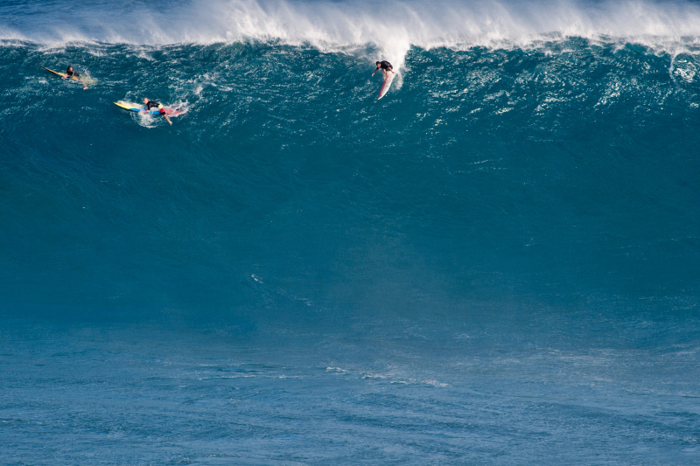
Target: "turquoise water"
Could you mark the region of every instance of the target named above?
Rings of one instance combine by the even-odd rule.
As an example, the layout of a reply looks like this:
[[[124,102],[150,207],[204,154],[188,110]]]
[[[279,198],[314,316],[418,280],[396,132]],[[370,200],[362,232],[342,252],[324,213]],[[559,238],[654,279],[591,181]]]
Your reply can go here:
[[[700,261],[698,163],[700,12],[692,3],[469,3],[290,2],[128,2],[121,6],[21,0],[0,4],[0,144],[0,439],[2,464],[400,464],[690,464],[700,460],[699,413]],[[118,100],[140,101],[145,97],[186,110],[169,125],[161,117],[132,114],[113,105]],[[386,98],[376,101],[382,78],[371,75],[375,59],[388,58],[400,72]],[[88,89],[45,72],[41,66],[62,70],[70,64],[98,81]]]

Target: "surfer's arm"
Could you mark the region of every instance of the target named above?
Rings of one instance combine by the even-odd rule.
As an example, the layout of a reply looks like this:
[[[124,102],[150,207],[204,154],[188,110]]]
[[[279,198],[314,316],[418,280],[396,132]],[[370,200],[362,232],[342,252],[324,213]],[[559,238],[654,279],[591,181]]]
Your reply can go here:
[[[374,75],[380,68],[381,67],[376,67],[373,73],[372,74],[373,77]]]

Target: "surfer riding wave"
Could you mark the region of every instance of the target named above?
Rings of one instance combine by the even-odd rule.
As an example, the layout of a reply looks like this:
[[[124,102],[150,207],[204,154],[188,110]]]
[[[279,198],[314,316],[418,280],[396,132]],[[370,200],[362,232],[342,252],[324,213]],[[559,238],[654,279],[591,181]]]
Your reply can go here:
[[[385,61],[377,61],[375,70],[372,74],[372,77],[379,70],[381,69],[387,79],[388,75],[387,71],[389,71],[394,74],[396,74],[395,73],[392,66],[388,61],[384,60]]]

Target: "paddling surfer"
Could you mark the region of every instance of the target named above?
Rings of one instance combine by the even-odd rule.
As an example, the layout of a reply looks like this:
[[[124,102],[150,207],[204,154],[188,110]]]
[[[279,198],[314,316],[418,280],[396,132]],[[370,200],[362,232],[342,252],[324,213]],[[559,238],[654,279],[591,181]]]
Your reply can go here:
[[[391,71],[394,75],[395,73],[392,66],[388,61],[384,60],[385,61],[377,61],[376,64],[376,68],[372,75],[373,76],[377,71],[381,69],[385,76],[385,78],[388,78],[388,74],[387,71]]]
[[[146,113],[150,113],[151,109],[158,109],[160,114],[165,118],[170,125],[172,125],[171,120],[165,112],[163,105],[157,102],[149,100],[148,98],[144,98],[144,102],[146,109],[141,111]]]
[[[74,79],[80,81],[84,86],[84,90],[88,89],[88,87],[86,83],[80,76],[80,74],[74,71],[72,66],[68,66],[64,79]]]

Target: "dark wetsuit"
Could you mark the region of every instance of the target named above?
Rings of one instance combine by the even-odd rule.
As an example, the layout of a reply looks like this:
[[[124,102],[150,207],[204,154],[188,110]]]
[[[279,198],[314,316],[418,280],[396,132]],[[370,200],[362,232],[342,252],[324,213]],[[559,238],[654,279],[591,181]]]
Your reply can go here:
[[[149,101],[146,106],[149,113],[151,109],[155,108],[159,110],[160,114],[165,114],[165,111],[161,104],[157,102],[148,100]]]
[[[386,70],[392,70],[393,72],[393,68],[392,66],[388,61],[381,61],[377,68],[380,68]]]
[[[79,78],[80,76],[80,74],[74,71],[66,71],[66,74],[68,78]]]

